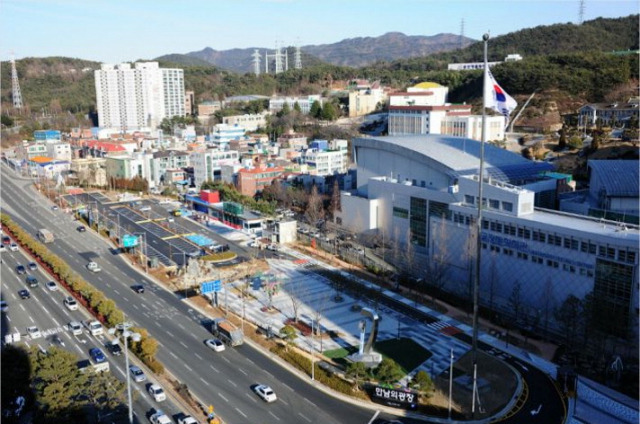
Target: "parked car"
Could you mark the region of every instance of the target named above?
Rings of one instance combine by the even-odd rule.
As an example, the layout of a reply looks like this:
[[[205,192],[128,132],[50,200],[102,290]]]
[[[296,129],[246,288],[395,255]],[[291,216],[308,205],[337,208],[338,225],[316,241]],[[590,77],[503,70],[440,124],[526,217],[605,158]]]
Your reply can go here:
[[[257,395],[265,401],[270,403],[276,401],[277,399],[275,392],[268,386],[266,385],[259,384],[254,387],[254,391],[255,391]]]
[[[16,271],[18,275],[21,275],[26,273],[26,268],[22,265],[17,265],[16,267]]]
[[[26,328],[27,332],[27,333],[31,339],[36,339],[42,337],[42,335],[38,328],[35,326],[31,326]]]
[[[151,397],[157,402],[160,402],[166,400],[166,395],[164,391],[160,385],[158,384],[151,384],[148,388],[148,392]]]
[[[63,302],[65,306],[67,309],[72,310],[77,310],[78,308],[78,304],[76,300],[72,297],[71,296],[67,296],[64,300]]]
[[[5,252],[7,249],[5,245],[4,244],[0,244],[0,253],[3,252]]]
[[[153,414],[149,416],[149,419],[150,423],[155,424],[172,424],[173,422],[169,416],[168,416],[160,410],[156,410]]]
[[[94,361],[96,363],[101,363],[106,361],[106,358],[104,354],[100,348],[90,348],[89,353],[91,357]]]
[[[59,210],[59,207],[57,205],[53,205],[52,207],[51,205],[51,210],[55,211]]]
[[[225,350],[225,346],[223,342],[219,339],[209,339],[205,341],[205,344],[210,348],[217,352],[220,352]]]
[[[48,281],[46,284],[47,289],[48,289],[51,291],[57,291],[58,289],[58,288],[57,284],[53,281]]]
[[[276,244],[272,243],[267,246],[268,251],[269,250],[274,251],[278,251],[278,246]]]
[[[23,289],[18,292],[18,293],[22,300],[23,299],[28,299],[30,298],[30,294],[29,290],[25,289]]]
[[[8,303],[4,300],[0,300],[0,311],[3,312],[7,312],[8,310]]]
[[[137,366],[133,365],[132,365],[130,366],[129,367],[129,371],[132,377],[135,382],[141,382],[146,381],[146,376],[142,370]]]

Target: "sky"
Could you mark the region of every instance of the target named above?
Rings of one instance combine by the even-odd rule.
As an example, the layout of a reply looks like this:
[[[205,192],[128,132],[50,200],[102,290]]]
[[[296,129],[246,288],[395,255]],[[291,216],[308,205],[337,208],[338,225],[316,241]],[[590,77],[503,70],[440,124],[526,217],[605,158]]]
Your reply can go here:
[[[7,60],[13,52],[15,58],[61,56],[112,63],[154,58],[165,54],[198,51],[208,47],[218,50],[255,47],[272,49],[276,46],[331,44],[347,38],[380,36],[388,32],[401,32],[407,35],[435,35],[441,33],[461,34],[479,40],[487,30],[493,37],[526,28],[561,23],[579,23],[580,0],[286,0],[0,0],[0,60]],[[640,0],[584,0],[583,16],[585,21],[599,17],[614,18],[639,13]]]

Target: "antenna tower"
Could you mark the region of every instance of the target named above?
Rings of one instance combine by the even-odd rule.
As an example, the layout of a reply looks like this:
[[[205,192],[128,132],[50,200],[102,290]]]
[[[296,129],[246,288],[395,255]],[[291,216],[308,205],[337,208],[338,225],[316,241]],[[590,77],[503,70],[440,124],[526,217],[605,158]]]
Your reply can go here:
[[[297,69],[302,69],[301,50],[300,45],[300,41],[298,40],[296,44],[294,58],[294,68]]]
[[[253,61],[253,66],[255,75],[260,75],[260,66],[261,56],[258,50],[259,49],[255,49],[253,55],[252,53]]]
[[[275,50],[274,54],[275,58],[275,73],[278,74],[283,72],[283,60],[282,62],[283,56],[278,42],[276,42]]]
[[[463,48],[464,38],[464,28],[465,24],[464,17],[461,21],[460,31],[459,48],[461,49]]]
[[[23,106],[22,101],[21,91],[20,89],[17,71],[15,65],[15,60],[13,54],[12,54],[10,59],[12,75],[11,80],[12,78],[12,97],[14,110],[15,109],[21,110]]]
[[[580,0],[579,3],[579,22],[580,26],[584,21],[585,5],[585,0]]]

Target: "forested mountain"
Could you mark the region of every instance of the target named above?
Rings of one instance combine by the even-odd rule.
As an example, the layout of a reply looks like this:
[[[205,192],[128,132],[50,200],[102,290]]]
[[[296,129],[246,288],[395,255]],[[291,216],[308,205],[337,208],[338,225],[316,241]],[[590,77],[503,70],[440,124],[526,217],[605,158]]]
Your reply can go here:
[[[512,95],[530,95],[533,91],[557,90],[585,101],[599,101],[605,98],[606,94],[620,85],[638,79],[638,53],[613,55],[612,51],[638,50],[638,15],[622,18],[587,21],[581,25],[563,24],[532,28],[493,38],[489,42],[490,60],[501,60],[508,53],[520,53],[525,59],[521,61],[501,64],[494,68],[494,74],[503,87]],[[329,91],[336,81],[358,78],[380,79],[384,84],[400,89],[419,81],[434,81],[450,87],[450,102],[477,102],[481,92],[481,71],[460,72],[446,71],[449,62],[476,61],[482,60],[482,43],[474,43],[464,49],[397,61],[382,61],[370,66],[359,68],[330,65],[310,56],[306,57],[312,65],[282,73],[256,76],[249,72],[242,74],[225,71],[185,55],[168,55],[161,58],[161,65],[184,68],[186,88],[195,91],[197,101],[209,99],[223,99],[229,95],[250,94],[308,94]],[[99,63],[69,58],[52,57],[48,58],[27,58],[16,61],[24,103],[35,113],[42,110],[57,111],[86,112],[95,107],[95,94],[93,70],[99,68]],[[1,62],[2,105],[4,110],[10,110],[11,74],[9,62]],[[188,65],[178,65],[185,60],[190,61]]]

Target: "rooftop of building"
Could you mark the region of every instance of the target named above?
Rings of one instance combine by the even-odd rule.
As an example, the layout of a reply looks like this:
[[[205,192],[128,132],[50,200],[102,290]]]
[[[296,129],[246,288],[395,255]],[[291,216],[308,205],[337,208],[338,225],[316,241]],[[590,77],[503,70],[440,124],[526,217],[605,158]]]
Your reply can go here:
[[[589,160],[588,165],[592,173],[592,178],[595,172],[605,189],[607,196],[628,197],[640,197],[640,176],[639,167],[640,161],[636,160]]]
[[[158,151],[153,153],[153,155],[154,159],[159,158],[164,158],[174,156],[189,156],[189,153],[185,151],[177,150],[166,150],[162,151]]]
[[[423,89],[427,89],[438,88],[443,87],[443,86],[437,83],[433,82],[423,82],[415,85],[413,88]]]
[[[399,154],[417,160],[434,161],[449,169],[452,175],[462,175],[477,174],[480,164],[481,142],[466,138],[441,135],[411,135],[407,136],[386,136],[366,138],[356,138],[353,142],[354,147],[374,148]],[[520,155],[487,143],[484,150],[485,168],[487,174],[496,179],[503,181],[509,181],[532,178],[545,171],[553,170],[553,165],[546,162],[535,162],[524,158]]]
[[[95,140],[87,140],[83,142],[87,147],[105,151],[110,152],[121,152],[126,151],[125,147],[119,143],[115,142],[110,142]]]

